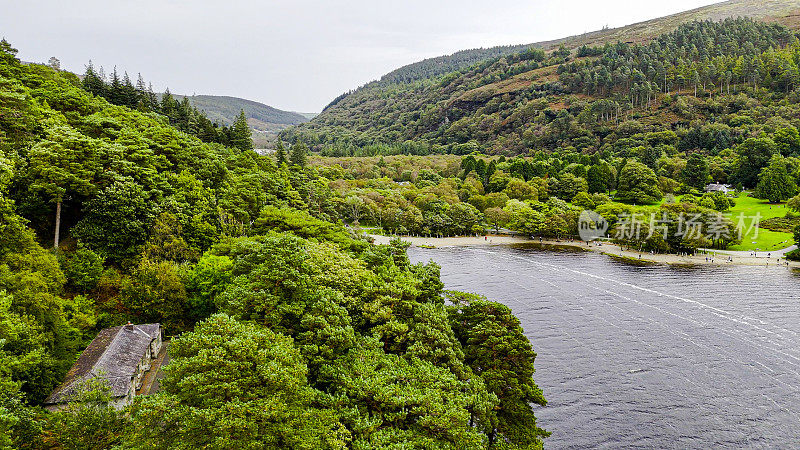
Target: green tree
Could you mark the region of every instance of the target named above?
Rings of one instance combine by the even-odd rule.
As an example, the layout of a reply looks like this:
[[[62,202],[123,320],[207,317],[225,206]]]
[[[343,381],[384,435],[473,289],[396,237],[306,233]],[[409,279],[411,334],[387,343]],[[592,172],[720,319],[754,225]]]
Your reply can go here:
[[[173,125],[177,123],[177,112],[179,104],[172,95],[169,90],[169,88],[166,88],[164,93],[161,98],[160,107],[161,113],[167,117],[169,121]]]
[[[211,254],[205,254],[186,275],[186,288],[188,296],[188,307],[190,316],[196,320],[203,320],[216,312],[216,297],[227,289],[233,279],[232,270],[233,263],[228,257]]]
[[[104,81],[94,67],[90,59],[86,68],[82,82],[82,85],[85,90],[97,96],[104,96],[106,87]]]
[[[481,213],[473,206],[468,203],[459,202],[453,205],[448,209],[447,214],[450,218],[452,222],[452,226],[453,230],[456,234],[465,235],[472,233],[481,221]]]
[[[236,148],[242,151],[253,150],[252,132],[247,122],[247,117],[242,109],[239,114],[231,126],[231,145]]]
[[[788,200],[786,206],[791,210],[796,213],[800,213],[800,194],[798,194]]]
[[[55,413],[48,418],[44,432],[46,445],[53,448],[90,449],[101,449],[114,447],[120,443],[125,430],[126,421],[122,413],[109,404],[111,398],[108,385],[91,379],[82,384],[74,397],[66,408]]]
[[[646,204],[655,203],[659,201],[663,195],[658,187],[658,180],[653,170],[643,164],[633,161],[629,161],[623,168],[620,173],[618,183],[617,198],[622,201],[631,203]]]
[[[29,152],[29,165],[30,189],[45,195],[47,199],[56,204],[54,242],[54,247],[58,247],[60,239],[62,204],[65,199],[86,199],[97,191],[97,179],[100,174],[100,162],[102,155],[102,144],[81,134],[67,126],[57,126],[49,129],[46,138],[35,145]]]
[[[477,426],[489,421],[489,412],[496,404],[496,397],[488,393],[481,377],[474,377],[469,380],[461,380],[445,368],[416,357],[406,358],[383,351],[381,342],[370,338],[361,346],[354,349],[333,364],[323,368],[322,377],[335,396],[348,398],[347,408],[342,415],[342,420],[353,432],[353,448],[485,449],[485,437]],[[364,423],[381,423],[380,427],[365,428]]]
[[[652,169],[657,171],[657,163],[663,152],[662,147],[644,146],[637,149],[637,152],[642,163],[643,163]]]
[[[561,199],[568,201],[575,197],[579,192],[588,192],[588,184],[586,179],[578,177],[569,172],[561,174],[558,180],[552,178],[550,190],[551,194]]]
[[[789,126],[776,130],[773,139],[781,155],[786,156],[797,156],[800,152],[800,134],[796,127],[789,125]]]
[[[537,426],[532,404],[543,406],[547,403],[541,390],[533,380],[535,354],[517,319],[505,305],[480,299],[459,303],[450,309],[451,322],[455,333],[464,348],[465,363],[484,380],[489,391],[498,397],[499,405],[493,412],[493,417],[486,423],[489,448],[520,448],[542,448],[542,439],[550,434]]]
[[[192,250],[183,237],[183,231],[182,226],[175,215],[168,213],[162,213],[155,219],[149,235],[149,240],[144,244],[143,254],[146,258],[157,261],[162,260],[183,263],[196,260],[198,256],[196,251]]]
[[[65,280],[54,253],[46,250],[37,243],[34,233],[25,226],[26,221],[12,212],[10,202],[5,200],[0,189],[0,389],[15,385],[19,388],[19,398],[31,404],[40,403],[60,381],[75,357],[80,333],[70,322],[65,311],[65,301],[57,296],[62,291]],[[12,403],[17,394],[10,392]]]
[[[143,257],[133,271],[132,276],[124,281],[121,288],[120,297],[122,307],[143,322],[161,322],[169,332],[181,331],[189,327],[189,315],[187,311],[187,294],[183,279],[182,268],[173,262],[165,261],[151,261]]]
[[[131,258],[139,254],[148,237],[155,214],[148,195],[140,185],[130,182],[116,182],[101,192],[86,204],[86,214],[74,229],[73,234],[90,248],[106,258],[118,262]]]
[[[508,226],[513,230],[521,232],[530,235],[540,234],[543,230],[544,224],[546,217],[540,212],[535,210],[525,203],[517,200],[509,200],[503,210],[508,214]]]
[[[486,217],[489,222],[494,228],[496,233],[499,233],[499,228],[505,225],[509,219],[509,214],[501,208],[497,207],[486,208],[486,210],[484,213]]]
[[[482,158],[477,158],[473,168],[481,181],[481,182],[485,184],[487,179],[486,174],[487,166],[485,160]]]
[[[146,398],[134,408],[132,420],[135,429],[126,439],[132,448],[167,448],[182,449],[205,448],[289,448],[304,449],[345,448],[350,436],[336,418],[334,411],[316,406],[320,394],[309,387],[306,377],[308,370],[291,338],[252,324],[241,323],[225,315],[217,314],[198,324],[194,330],[174,339],[170,345],[171,362],[165,369],[165,376],[161,383],[163,392]]]
[[[699,189],[703,189],[709,181],[711,177],[707,161],[705,157],[698,152],[693,152],[689,157],[685,166],[682,172],[682,178],[684,183],[689,186]]]
[[[585,192],[579,192],[571,201],[572,204],[586,210],[592,210],[596,207],[595,203],[589,195]]]
[[[62,269],[70,286],[80,292],[87,292],[93,290],[96,286],[103,272],[104,262],[103,258],[83,245],[79,245],[77,249],[72,253],[63,257]]]
[[[489,185],[491,178],[495,173],[497,169],[496,163],[495,160],[491,160],[489,164],[486,167],[486,169],[484,175],[484,183],[485,185]]]
[[[308,150],[304,143],[296,142],[298,143],[293,144],[290,150],[290,154],[289,159],[292,164],[301,167],[305,167],[307,160],[307,152]]]
[[[316,218],[307,212],[289,208],[279,208],[271,205],[263,208],[261,213],[255,221],[252,227],[253,234],[267,234],[271,231],[276,232],[288,232],[301,237],[318,239],[339,244],[343,247],[349,247],[354,244],[346,229],[340,224],[336,224]]]
[[[287,163],[287,156],[286,151],[281,140],[279,140],[277,144],[276,153],[276,162],[278,166],[280,166]]]
[[[534,187],[522,180],[517,178],[511,178],[503,191],[508,195],[509,198],[521,200],[529,200],[538,201],[538,193]]]
[[[0,337],[0,372],[0,432],[0,442],[9,445],[8,440],[4,443],[3,438],[9,437],[8,430],[19,425],[19,414],[24,403],[20,388],[23,383],[29,384],[34,383],[33,389],[51,387],[53,380],[41,387],[41,378],[54,369],[55,361],[47,350],[47,336],[43,334],[43,329],[34,321],[19,312],[19,306],[14,304],[14,297],[4,290],[0,290]],[[41,400],[44,396],[39,394],[35,400]],[[13,447],[0,445],[0,449]]]
[[[776,203],[790,198],[797,193],[796,181],[788,172],[784,158],[779,155],[774,155],[770,161],[768,166],[763,168],[759,176],[759,181],[754,192],[757,197],[767,199],[772,203]]]
[[[739,157],[738,166],[733,175],[733,182],[740,183],[746,187],[755,187],[758,181],[758,176],[762,169],[769,163],[772,156],[777,153],[777,147],[774,141],[769,138],[748,138],[735,149]]]
[[[595,193],[608,192],[613,185],[614,181],[614,176],[611,167],[607,164],[603,163],[598,165],[592,165],[587,172],[587,187],[589,193]]]

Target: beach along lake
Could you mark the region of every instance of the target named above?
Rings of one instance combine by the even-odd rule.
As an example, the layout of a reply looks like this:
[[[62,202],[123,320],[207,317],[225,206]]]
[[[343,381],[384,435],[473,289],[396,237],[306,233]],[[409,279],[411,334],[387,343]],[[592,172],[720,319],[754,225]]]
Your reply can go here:
[[[554,433],[544,443],[548,448],[623,447],[691,448],[792,447],[800,440],[800,273],[786,268],[741,266],[674,266],[623,262],[595,253],[567,250],[553,251],[530,246],[490,246],[427,249],[410,248],[408,252],[413,262],[436,261],[441,267],[445,288],[473,292],[511,307],[537,352],[535,380],[543,390],[549,406],[535,409],[540,426]]]

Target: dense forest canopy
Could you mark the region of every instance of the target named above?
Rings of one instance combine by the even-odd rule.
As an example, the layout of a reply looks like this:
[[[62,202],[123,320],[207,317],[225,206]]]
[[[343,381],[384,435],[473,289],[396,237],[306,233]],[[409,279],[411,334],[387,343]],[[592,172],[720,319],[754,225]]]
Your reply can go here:
[[[129,90],[127,81],[102,83],[37,64],[21,64],[10,44],[0,44],[0,448],[399,448],[541,448],[546,433],[535,420],[533,406],[547,403],[532,378],[535,353],[509,308],[469,294],[444,292],[436,264],[411,264],[400,241],[378,247],[355,235],[339,222],[339,197],[330,186],[332,181],[307,164],[307,148],[296,144],[272,157],[256,154],[248,145],[199,139],[181,115],[195,112],[163,100],[156,105],[149,89]],[[172,356],[160,393],[140,399],[123,412],[104,405],[104,386],[91,386],[65,410],[49,414],[39,407],[89,341],[103,328],[127,322],[160,322],[171,339]]]

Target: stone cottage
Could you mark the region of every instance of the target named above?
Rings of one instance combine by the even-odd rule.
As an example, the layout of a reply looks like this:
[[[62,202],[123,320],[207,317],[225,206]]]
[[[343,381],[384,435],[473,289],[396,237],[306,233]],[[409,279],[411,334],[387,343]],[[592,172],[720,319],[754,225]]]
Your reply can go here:
[[[98,379],[105,382],[110,391],[112,405],[118,409],[124,408],[132,401],[141,386],[145,373],[149,370],[153,361],[158,355],[162,345],[162,334],[160,324],[150,324],[136,325],[128,323],[127,325],[103,329],[87,347],[67,374],[65,381],[45,400],[45,408],[51,411],[62,410],[88,380]]]

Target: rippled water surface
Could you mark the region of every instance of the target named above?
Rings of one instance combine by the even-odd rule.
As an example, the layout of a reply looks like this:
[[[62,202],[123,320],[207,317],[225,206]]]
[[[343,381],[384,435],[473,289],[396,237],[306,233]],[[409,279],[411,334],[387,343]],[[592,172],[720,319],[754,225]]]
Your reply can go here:
[[[546,441],[547,448],[626,447],[708,448],[712,447],[800,447],[800,275],[785,269],[766,267],[671,267],[664,265],[631,265],[594,253],[559,252],[521,247],[474,247],[468,248],[408,249],[412,262],[433,260],[442,266],[442,277],[447,289],[471,291],[508,305],[519,318],[538,355],[535,378],[550,403],[536,412],[542,426],[554,433]]]

